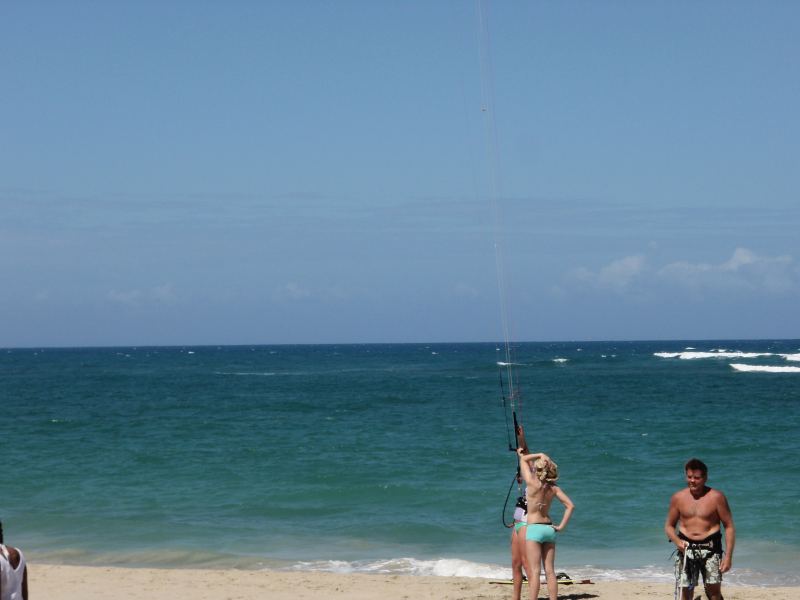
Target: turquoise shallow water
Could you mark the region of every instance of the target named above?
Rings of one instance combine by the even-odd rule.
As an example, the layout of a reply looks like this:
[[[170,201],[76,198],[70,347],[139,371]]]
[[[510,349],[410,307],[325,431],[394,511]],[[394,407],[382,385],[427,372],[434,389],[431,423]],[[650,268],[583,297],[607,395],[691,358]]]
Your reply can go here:
[[[33,560],[68,563],[176,566],[207,565],[501,576],[506,569],[508,534],[501,522],[503,501],[516,464],[508,449],[494,344],[381,345],[3,350],[0,354],[1,439],[6,468],[0,482],[0,514],[9,541],[23,547]],[[661,531],[670,493],[683,486],[682,463],[695,454],[710,464],[710,484],[726,491],[734,512],[738,536],[732,582],[800,584],[795,570],[800,560],[800,378],[799,341],[562,343],[518,344],[514,358],[523,398],[521,412],[533,448],[547,451],[561,464],[561,484],[578,506],[572,523],[559,542],[558,569],[594,577],[669,579],[670,547]],[[737,370],[730,364],[770,367],[772,371]]]

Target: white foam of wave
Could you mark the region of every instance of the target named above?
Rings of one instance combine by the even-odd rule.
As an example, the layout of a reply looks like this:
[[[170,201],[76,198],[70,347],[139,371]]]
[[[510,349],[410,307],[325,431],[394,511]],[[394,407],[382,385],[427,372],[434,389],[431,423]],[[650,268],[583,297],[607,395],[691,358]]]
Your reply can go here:
[[[774,356],[773,353],[766,352],[762,353],[718,350],[709,352],[694,351],[690,352],[657,352],[653,355],[662,358],[678,358],[682,360],[702,359],[711,358],[755,358],[767,356]]]
[[[507,580],[511,578],[511,570],[507,566],[488,563],[480,563],[454,558],[444,558],[425,560],[406,557],[402,558],[353,561],[327,560],[298,562],[284,567],[276,564],[265,565],[270,569],[285,569],[297,571],[319,571],[343,573],[403,574],[421,576],[466,577]],[[640,567],[623,569],[589,564],[579,565],[558,565],[558,570],[566,572],[574,580],[589,579],[596,581],[640,581],[674,583],[674,572],[670,560],[662,564],[651,564]],[[739,567],[725,577],[727,583],[738,586],[795,586],[800,584],[800,577],[793,570],[785,569],[780,572]]]
[[[499,362],[499,360],[496,364],[499,366],[503,367],[510,366],[523,366],[519,363]]]
[[[573,579],[591,579],[594,581],[630,581],[667,582],[674,583],[674,574],[672,569],[653,565],[638,568],[626,569],[601,568],[588,565],[581,568],[571,569],[567,571]]]
[[[405,574],[423,576],[461,577],[469,577],[495,579],[509,579],[511,575],[511,569],[498,565],[472,562],[460,559],[448,558],[425,560],[404,557],[383,560],[345,561],[321,561],[301,562],[292,566],[292,570],[311,571],[322,571],[340,573],[360,573]]]
[[[215,374],[221,375],[244,376],[261,376],[266,377],[271,376],[275,376],[278,374],[274,372],[215,372]]]
[[[737,371],[746,372],[760,372],[783,373],[800,373],[800,367],[788,366],[777,366],[755,365],[750,365],[737,363],[733,363],[729,365]]]
[[[558,358],[554,358],[552,362],[559,363],[564,363],[568,362],[569,359],[565,358],[560,358],[560,357]]]
[[[800,361],[800,353],[795,353],[797,354],[783,354],[779,355],[782,356],[785,360],[792,361]]]

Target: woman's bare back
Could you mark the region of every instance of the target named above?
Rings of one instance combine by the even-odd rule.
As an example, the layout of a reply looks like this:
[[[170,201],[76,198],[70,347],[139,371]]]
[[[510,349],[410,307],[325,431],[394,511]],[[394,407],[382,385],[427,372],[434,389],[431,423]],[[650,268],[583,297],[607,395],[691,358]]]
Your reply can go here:
[[[536,481],[536,483],[528,485],[526,491],[528,511],[527,514],[527,523],[541,523],[548,524],[552,523],[549,512],[553,499],[556,495],[554,485]]]

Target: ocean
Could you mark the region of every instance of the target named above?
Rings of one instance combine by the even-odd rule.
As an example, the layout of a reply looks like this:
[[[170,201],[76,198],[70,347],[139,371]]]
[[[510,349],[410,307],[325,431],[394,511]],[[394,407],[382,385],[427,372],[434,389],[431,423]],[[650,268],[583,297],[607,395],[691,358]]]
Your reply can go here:
[[[444,344],[5,349],[0,352],[0,444],[5,465],[0,483],[0,515],[8,542],[22,548],[31,562],[125,566],[261,568],[504,577],[509,575],[509,531],[503,525],[503,504],[517,464],[510,450],[497,364],[505,356],[496,344]],[[521,398],[518,410],[532,450],[546,451],[560,465],[560,483],[578,507],[567,530],[559,537],[556,568],[577,578],[671,580],[670,546],[662,530],[670,495],[684,486],[683,463],[695,455],[709,464],[709,484],[726,492],[736,521],[737,543],[729,583],[800,586],[800,340],[518,343],[513,350]]]

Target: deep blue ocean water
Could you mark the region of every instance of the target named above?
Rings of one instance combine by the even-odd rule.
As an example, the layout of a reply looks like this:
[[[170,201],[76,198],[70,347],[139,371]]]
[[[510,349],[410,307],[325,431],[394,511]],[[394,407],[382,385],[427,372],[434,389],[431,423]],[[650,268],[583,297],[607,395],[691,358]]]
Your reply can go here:
[[[508,533],[501,521],[503,502],[517,463],[509,448],[496,361],[503,359],[495,344],[408,344],[67,349],[9,349],[0,351],[0,443],[5,464],[0,482],[0,514],[8,542],[22,547],[32,561],[87,564],[313,569],[500,576],[508,571]],[[532,449],[547,451],[561,466],[561,485],[578,506],[571,524],[558,541],[557,568],[576,576],[671,580],[668,544],[662,530],[670,494],[684,485],[682,464],[695,455],[710,465],[709,484],[725,491],[734,512],[738,539],[730,581],[754,584],[800,584],[796,571],[800,554],[800,341],[525,343],[514,347],[514,362],[522,396],[520,412]]]

